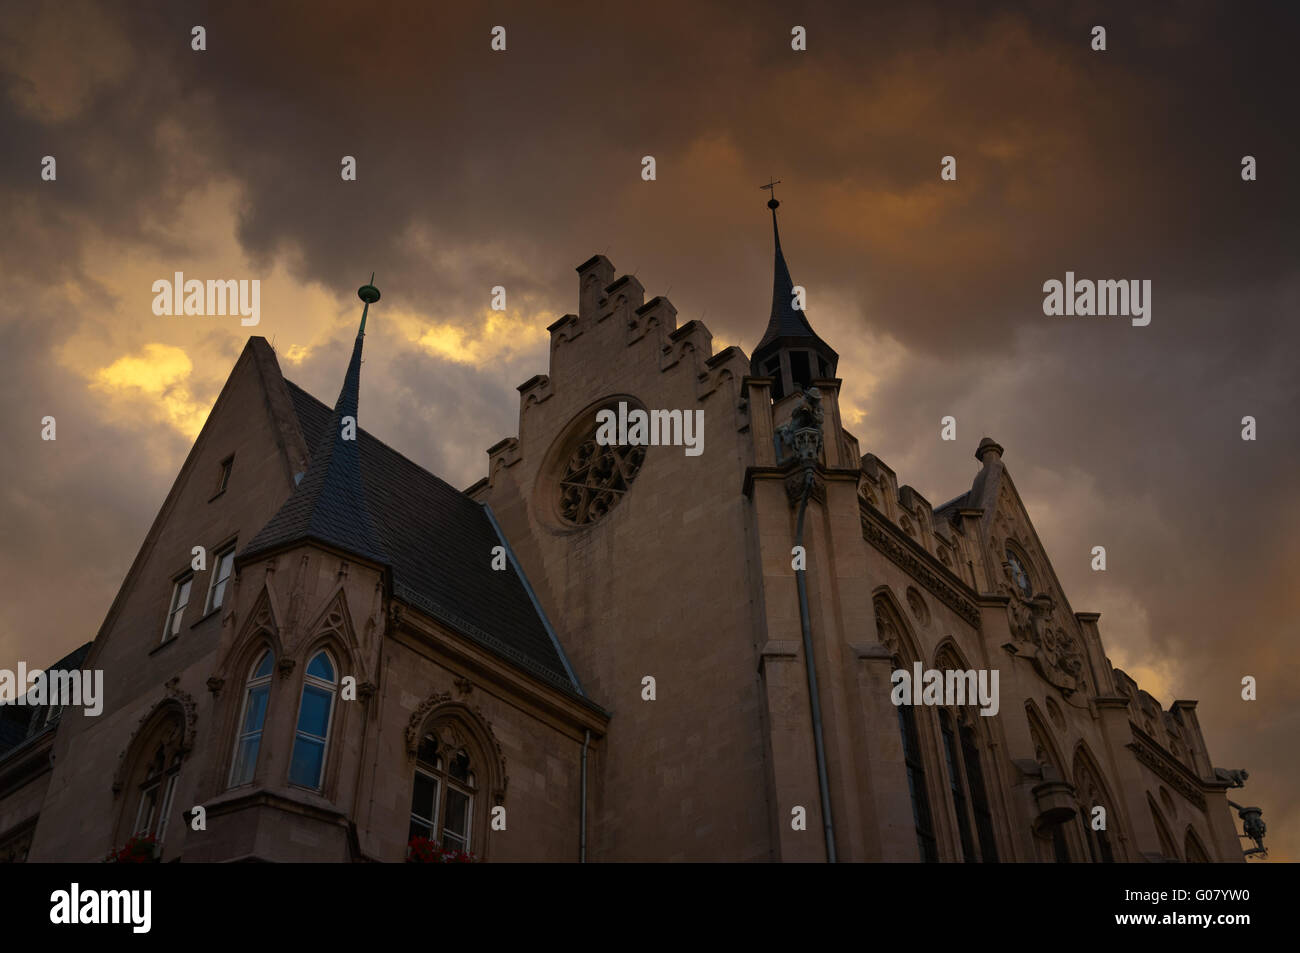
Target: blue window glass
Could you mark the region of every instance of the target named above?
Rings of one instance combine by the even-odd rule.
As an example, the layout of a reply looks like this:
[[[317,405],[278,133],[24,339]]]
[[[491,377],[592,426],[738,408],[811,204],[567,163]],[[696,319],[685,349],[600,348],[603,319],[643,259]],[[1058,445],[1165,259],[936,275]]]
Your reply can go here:
[[[267,650],[254,666],[246,685],[246,689],[229,786],[236,786],[249,783],[253,780],[262,733],[269,701],[273,656]]]
[[[321,788],[335,693],[335,667],[326,652],[320,651],[310,660],[305,673],[289,773],[290,783],[317,790]]]

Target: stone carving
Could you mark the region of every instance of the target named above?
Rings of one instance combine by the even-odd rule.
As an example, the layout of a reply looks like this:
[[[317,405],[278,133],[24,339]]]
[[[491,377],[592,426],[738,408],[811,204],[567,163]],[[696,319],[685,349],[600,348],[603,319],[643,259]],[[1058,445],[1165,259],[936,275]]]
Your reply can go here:
[[[1031,741],[1034,746],[1034,758],[1041,765],[1054,765],[1054,760],[1050,752],[1050,748],[1045,742],[1039,731],[1038,727],[1034,720],[1030,718],[1029,725]]]
[[[919,593],[914,588],[909,587],[906,593],[906,597],[910,611],[915,619],[922,625],[928,625],[930,618],[929,611]]]
[[[111,785],[114,796],[120,793],[124,785],[128,753],[133,751],[145,727],[164,709],[170,709],[170,716],[176,719],[164,738],[165,746],[183,756],[193,748],[197,721],[197,707],[192,695],[179,689],[179,677],[174,677],[165,684],[163,697],[140,718],[129,741],[119,756]]]
[[[1011,654],[1031,660],[1040,676],[1057,688],[1066,696],[1087,689],[1083,675],[1083,659],[1075,640],[1057,621],[1055,605],[1051,598],[1041,593],[1031,601],[1023,599],[1018,588],[1005,583],[999,587],[1008,598],[1008,618],[1013,641],[1005,647]]]
[[[560,513],[570,523],[582,525],[596,522],[614,508],[626,493],[642,467],[646,453],[645,447],[637,445],[603,445],[596,442],[594,429],[570,454],[560,481]]]
[[[453,702],[448,692],[434,692],[423,701],[412,714],[406,730],[407,757],[413,761],[416,757],[421,739],[431,731],[436,735],[441,749],[453,753],[464,750],[468,755],[479,750],[488,761],[482,765],[488,788],[495,804],[503,803],[509,780],[502,747],[492,730],[491,723],[484,718],[481,709],[471,709],[463,702]]]
[[[1155,742],[1148,738],[1137,736],[1134,741],[1125,746],[1145,765],[1202,811],[1206,808],[1205,795],[1193,778],[1189,776],[1186,768],[1159,750]]]
[[[868,504],[873,507],[879,509],[878,500],[867,479],[864,477],[859,480],[858,493],[859,497]]]
[[[824,416],[819,388],[812,387],[802,391],[799,403],[794,410],[789,422],[775,429],[774,439],[778,464],[783,464],[792,459],[805,464],[814,463],[820,458],[823,444],[822,431]]]
[[[439,705],[451,700],[451,694],[435,692],[429,696],[419,705],[410,718],[406,732],[406,739],[408,754],[413,758],[418,750],[424,724],[432,710]]]
[[[972,601],[962,596],[958,589],[951,585],[917,553],[900,539],[881,525],[864,512],[861,519],[864,538],[959,615],[977,629],[981,628],[981,617],[979,609]]]
[[[1063,734],[1066,730],[1066,722],[1062,711],[1060,707],[1053,698],[1048,697],[1045,705],[1049,718],[1056,729]]]
[[[893,653],[897,654],[900,647],[898,629],[894,623],[885,601],[877,597],[875,604],[875,613],[877,625],[877,640],[890,649]]]
[[[810,500],[825,505],[826,500],[824,480],[813,471],[798,469],[786,476],[784,483],[788,501],[791,507],[797,507],[803,499],[804,491],[807,486]],[[809,484],[807,474],[813,473],[811,484]]]

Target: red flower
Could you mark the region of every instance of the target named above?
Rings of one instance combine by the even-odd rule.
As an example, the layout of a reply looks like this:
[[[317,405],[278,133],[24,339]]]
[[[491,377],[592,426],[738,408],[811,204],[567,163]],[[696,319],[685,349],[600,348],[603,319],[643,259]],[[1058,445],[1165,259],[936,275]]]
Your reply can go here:
[[[111,852],[105,862],[126,863],[150,863],[158,861],[158,846],[156,838],[151,833],[143,836],[138,835],[130,838],[124,847]]]
[[[414,837],[408,844],[407,861],[414,863],[474,863],[478,860],[472,853],[456,848],[443,848],[434,841],[426,837]]]

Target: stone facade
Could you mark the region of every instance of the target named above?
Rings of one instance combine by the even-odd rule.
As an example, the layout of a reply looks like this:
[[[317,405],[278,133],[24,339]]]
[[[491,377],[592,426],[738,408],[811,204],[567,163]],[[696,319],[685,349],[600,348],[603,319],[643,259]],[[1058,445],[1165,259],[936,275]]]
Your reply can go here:
[[[839,378],[822,377],[779,398],[738,347],[713,353],[709,330],[697,320],[678,326],[674,307],[597,255],[579,267],[578,310],[551,325],[550,370],[520,386],[519,433],[490,448],[488,477],[464,492],[494,518],[542,619],[551,621],[574,685],[556,685],[446,616],[394,594],[389,567],[313,539],[237,561],[218,611],[201,612],[214,568],[198,571],[178,636],[161,638],[175,578],[189,569],[192,546],[244,545],[283,508],[312,457],[291,393],[265,340],[250,339],[149,533],[83,666],[104,671],[108,698],[99,718],[69,709],[56,731],[0,757],[0,859],[99,861],[141,826],[141,799],[170,787],[162,860],[400,861],[406,856],[418,749],[428,735],[472,766],[469,849],[488,861],[826,861],[863,861],[1242,860],[1233,820],[1190,701],[1164,709],[1105,658],[1096,615],[1072,611],[993,440],[979,445],[980,470],[970,490],[937,509],[859,444],[840,422]],[[617,406],[703,414],[703,453],[662,444],[622,457],[591,443],[597,411]],[[923,669],[998,671],[999,712],[983,718],[969,705],[898,707],[890,700],[894,671]],[[309,667],[325,651],[338,678],[319,786],[289,783]],[[231,786],[256,664],[269,651],[272,661],[252,778]],[[814,732],[803,619],[818,681],[821,745]],[[798,539],[806,562],[803,606],[795,564]],[[228,486],[214,494],[223,463],[233,457]],[[203,806],[206,830],[195,830],[189,809]],[[1104,835],[1088,822],[1104,807]]]

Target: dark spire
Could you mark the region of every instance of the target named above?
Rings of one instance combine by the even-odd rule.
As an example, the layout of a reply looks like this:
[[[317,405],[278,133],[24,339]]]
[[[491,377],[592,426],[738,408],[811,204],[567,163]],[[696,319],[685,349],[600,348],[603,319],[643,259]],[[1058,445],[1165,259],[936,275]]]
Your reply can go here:
[[[773,196],[767,203],[772,213],[775,252],[773,294],[769,323],[759,348],[778,337],[817,337],[802,312],[793,307],[793,282],[781,247],[776,212],[780,204]]]
[[[778,399],[798,389],[809,387],[814,379],[834,376],[839,356],[813,330],[803,311],[794,307],[794,285],[781,247],[776,212],[781,202],[775,199],[774,190],[778,180],[761,187],[773,191],[767,205],[771,211],[774,237],[774,273],[772,306],[767,329],[751,356],[751,373],[755,376],[768,376],[774,378],[773,397]]]
[[[358,421],[359,380],[364,332],[369,305],[379,300],[380,292],[372,283],[359,288],[358,295],[364,303],[362,319],[330,425],[312,456],[308,468],[284,505],[239,555],[240,562],[258,554],[307,540],[313,540],[385,566],[388,559],[367,509],[362,479],[359,444],[360,430]]]

